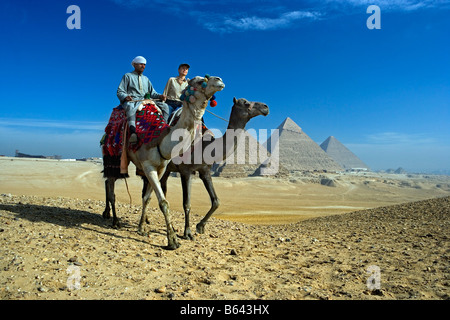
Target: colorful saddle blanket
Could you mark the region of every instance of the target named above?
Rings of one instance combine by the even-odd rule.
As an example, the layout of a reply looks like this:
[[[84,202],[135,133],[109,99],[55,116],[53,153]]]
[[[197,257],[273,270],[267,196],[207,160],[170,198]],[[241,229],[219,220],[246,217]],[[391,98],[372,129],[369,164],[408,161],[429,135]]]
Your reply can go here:
[[[121,156],[124,150],[124,145],[129,138],[130,133],[128,129],[126,113],[122,106],[114,108],[110,117],[108,124],[105,129],[102,151],[104,160],[104,168],[105,166],[104,176],[118,176],[115,174],[111,174],[108,172],[119,170]],[[169,126],[165,121],[154,105],[146,104],[142,110],[137,112],[136,117],[136,133],[138,137],[138,143],[128,146],[135,153],[143,144],[156,145],[169,131]]]
[[[135,152],[144,144],[156,145],[169,131],[169,125],[165,121],[154,105],[149,104],[145,105],[143,111],[137,112],[136,119],[136,133],[138,136],[138,143],[131,146],[131,149]]]
[[[158,138],[164,137],[170,127],[164,120],[162,116],[154,106],[150,104],[144,106],[144,110],[137,112],[136,117],[136,133],[138,136],[138,143],[130,146],[130,148],[135,152],[144,144],[155,143]],[[106,135],[103,147],[104,153],[110,155],[120,155],[123,149],[124,137],[124,132],[127,127],[126,114],[123,108],[119,106],[113,109],[109,122],[105,130]],[[130,134],[127,129],[127,141]]]

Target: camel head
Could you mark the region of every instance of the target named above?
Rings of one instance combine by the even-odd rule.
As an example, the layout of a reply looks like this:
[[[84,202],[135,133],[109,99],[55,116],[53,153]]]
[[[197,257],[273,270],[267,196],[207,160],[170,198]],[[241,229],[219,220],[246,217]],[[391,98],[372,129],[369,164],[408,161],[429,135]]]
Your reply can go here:
[[[220,77],[210,76],[208,75],[204,77],[197,76],[189,81],[188,89],[190,87],[196,88],[194,90],[204,94],[208,100],[212,97],[215,93],[224,89],[225,85]]]
[[[230,119],[230,126],[234,123],[244,123],[244,125],[252,118],[260,115],[267,116],[269,113],[269,108],[266,104],[259,102],[251,102],[244,98],[237,99],[233,98],[234,105],[233,105],[231,114]]]
[[[189,80],[188,85],[183,91],[180,97],[180,100],[188,104],[189,108],[194,116],[195,120],[200,120],[204,113],[207,106],[209,100],[213,97],[215,93],[224,89],[225,85],[221,78],[207,75],[205,77],[201,77],[197,76],[193,79]]]

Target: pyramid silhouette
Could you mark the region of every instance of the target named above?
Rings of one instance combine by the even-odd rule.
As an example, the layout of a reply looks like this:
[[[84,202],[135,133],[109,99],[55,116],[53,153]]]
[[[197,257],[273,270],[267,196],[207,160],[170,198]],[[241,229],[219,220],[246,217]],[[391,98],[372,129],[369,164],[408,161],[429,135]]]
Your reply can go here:
[[[264,145],[268,151],[275,150],[276,145],[278,144],[279,152],[279,164],[290,171],[312,171],[316,170],[337,171],[343,170],[343,168],[324,151],[320,147],[320,146],[311,139],[292,119],[288,117],[282,122],[278,128],[278,136],[272,135],[264,144]]]
[[[369,169],[369,167],[362,161],[352,152],[333,136],[330,136],[319,146],[340,165],[347,170],[358,168]]]

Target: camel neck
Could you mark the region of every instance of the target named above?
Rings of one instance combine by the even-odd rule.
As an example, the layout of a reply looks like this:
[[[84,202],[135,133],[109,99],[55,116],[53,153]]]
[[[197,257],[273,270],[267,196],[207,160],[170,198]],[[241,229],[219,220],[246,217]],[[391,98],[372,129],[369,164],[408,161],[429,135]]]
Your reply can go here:
[[[236,130],[240,129],[244,129],[248,121],[248,119],[243,119],[239,117],[237,109],[234,108],[236,107],[233,107],[231,112],[228,124],[227,130],[230,129]]]
[[[194,139],[196,126],[201,124],[201,119],[204,113],[208,101],[200,102],[202,101],[197,101],[196,103],[192,104],[184,102],[182,111],[180,117],[175,126],[170,128],[171,132],[161,142],[159,151],[164,158],[171,158],[172,151],[177,147],[183,147],[184,151],[191,144]]]
[[[231,113],[228,126],[225,134],[221,137],[222,141],[223,158],[222,161],[224,160],[232,153],[237,149],[237,144],[239,139],[240,139],[244,136],[245,129],[248,119],[241,119],[238,115],[237,109],[233,107]]]

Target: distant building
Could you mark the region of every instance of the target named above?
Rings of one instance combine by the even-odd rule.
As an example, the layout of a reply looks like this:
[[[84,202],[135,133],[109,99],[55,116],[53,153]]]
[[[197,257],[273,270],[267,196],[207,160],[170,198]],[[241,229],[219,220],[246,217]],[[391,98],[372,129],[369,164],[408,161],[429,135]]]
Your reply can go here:
[[[32,155],[21,153],[20,154],[19,150],[16,150],[15,157],[24,158],[31,158],[48,159],[55,159],[60,160],[62,157],[59,155],[50,156],[36,155]]]

